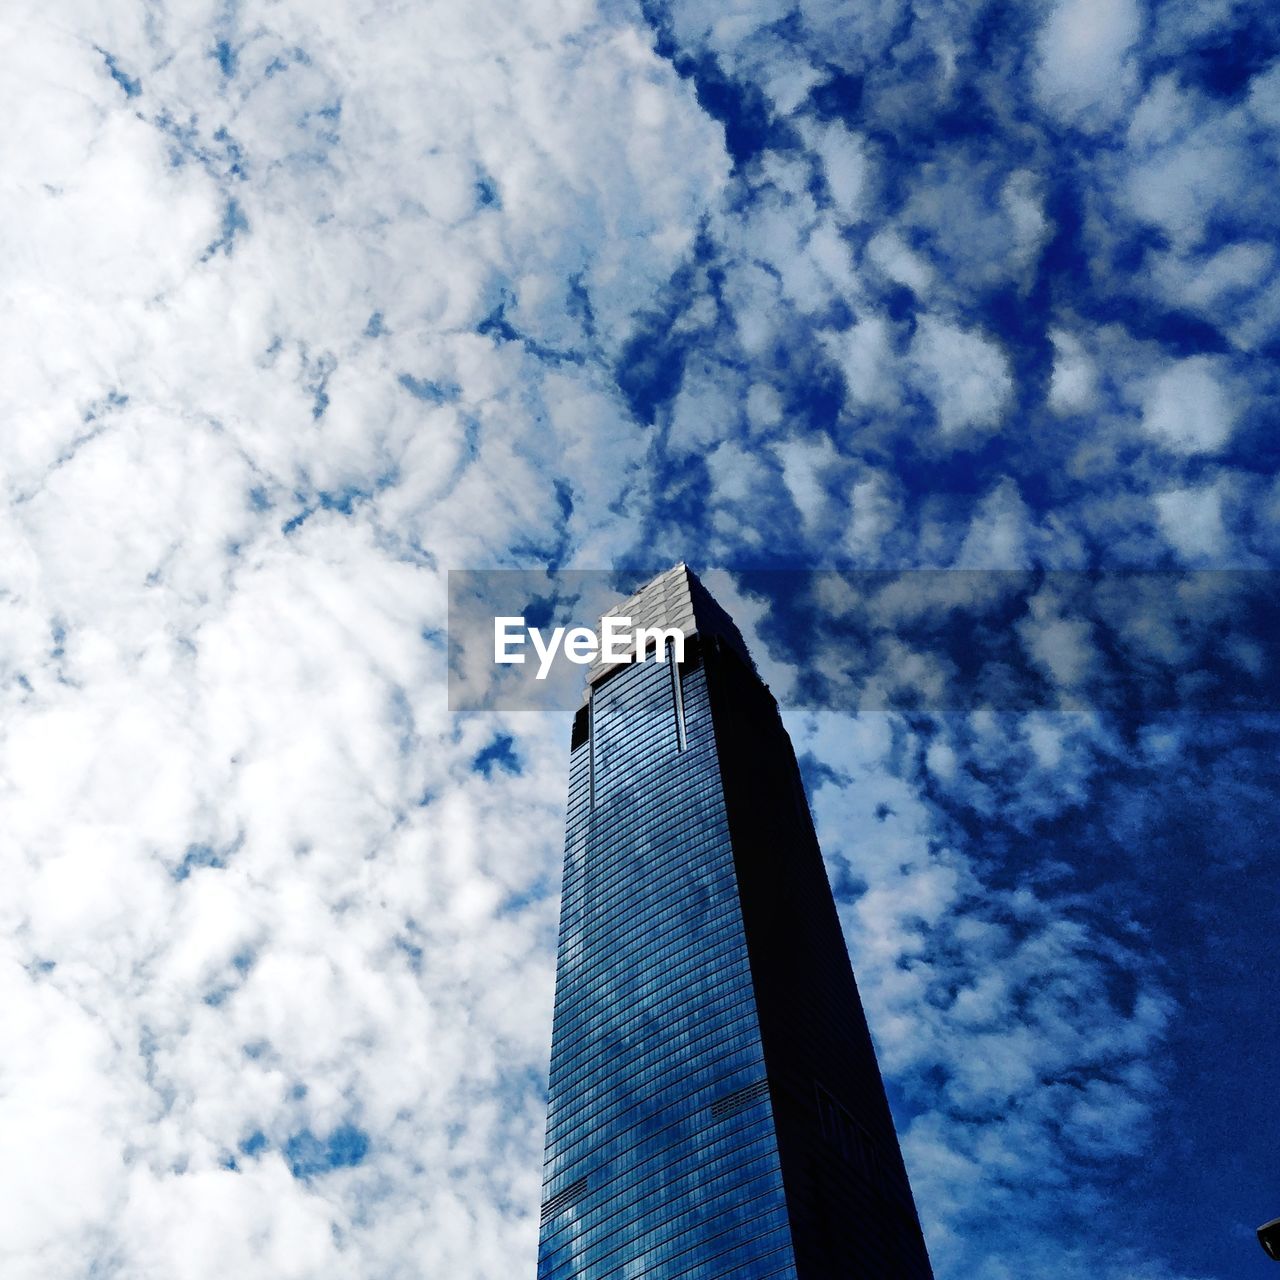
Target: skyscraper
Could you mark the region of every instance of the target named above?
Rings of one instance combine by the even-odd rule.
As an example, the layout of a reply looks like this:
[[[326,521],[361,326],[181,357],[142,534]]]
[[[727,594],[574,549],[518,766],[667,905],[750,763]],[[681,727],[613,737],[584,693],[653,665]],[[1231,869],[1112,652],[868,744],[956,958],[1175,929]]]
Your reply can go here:
[[[881,1080],[789,738],[734,624],[685,565],[655,578],[615,611],[641,624],[680,628],[686,637],[684,663],[646,661],[591,668],[587,701],[573,721],[538,1280],[672,1280],[676,1277],[927,1280],[931,1271]]]

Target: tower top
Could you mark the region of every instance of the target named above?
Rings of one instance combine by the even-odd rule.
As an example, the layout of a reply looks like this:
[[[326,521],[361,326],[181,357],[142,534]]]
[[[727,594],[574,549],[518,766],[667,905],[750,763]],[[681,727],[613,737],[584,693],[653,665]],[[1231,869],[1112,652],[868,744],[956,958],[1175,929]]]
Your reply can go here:
[[[604,615],[630,618],[632,628],[677,629],[687,638],[697,635],[704,637],[717,636],[730,645],[751,669],[755,669],[742,636],[729,614],[717,603],[697,576],[684,562],[680,561],[669,569],[653,577],[630,596]],[[601,661],[598,657],[588,669],[587,682],[590,687],[605,678],[621,664]]]

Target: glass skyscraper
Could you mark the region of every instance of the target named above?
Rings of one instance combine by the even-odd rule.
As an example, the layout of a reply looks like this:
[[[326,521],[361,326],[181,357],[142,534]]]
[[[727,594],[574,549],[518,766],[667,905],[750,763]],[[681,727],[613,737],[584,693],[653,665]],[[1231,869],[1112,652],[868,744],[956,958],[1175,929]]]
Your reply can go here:
[[[615,611],[641,624],[680,628],[686,637],[684,663],[645,661],[591,669],[587,701],[573,721],[538,1280],[673,1280],[677,1277],[928,1280],[931,1271],[885,1095],[789,738],[735,626],[682,564],[655,579]]]

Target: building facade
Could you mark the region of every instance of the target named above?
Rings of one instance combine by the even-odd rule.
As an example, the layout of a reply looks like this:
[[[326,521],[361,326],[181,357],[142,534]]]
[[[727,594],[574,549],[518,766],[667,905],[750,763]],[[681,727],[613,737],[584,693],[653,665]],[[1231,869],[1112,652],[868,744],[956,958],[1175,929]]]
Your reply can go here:
[[[735,626],[682,564],[651,582],[616,610],[639,623],[679,628],[686,638],[683,663],[650,660],[591,669],[587,700],[573,726],[538,1272],[538,1280],[673,1280],[677,1277],[928,1280],[932,1272],[790,740]]]

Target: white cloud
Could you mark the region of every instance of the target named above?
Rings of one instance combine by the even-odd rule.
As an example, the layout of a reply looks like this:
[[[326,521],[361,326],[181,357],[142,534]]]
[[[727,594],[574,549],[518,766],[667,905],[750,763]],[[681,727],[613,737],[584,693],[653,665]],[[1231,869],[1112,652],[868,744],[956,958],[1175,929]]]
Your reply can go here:
[[[757,382],[752,384],[746,398],[746,409],[747,419],[754,430],[763,432],[780,425],[783,419],[783,406],[781,398],[775,388],[766,383]]]
[[[1042,183],[1034,171],[1022,167],[1009,171],[988,153],[961,143],[938,147],[929,161],[910,171],[903,182],[911,193],[894,226],[880,232],[868,246],[868,258],[892,278],[911,287],[918,297],[936,307],[940,300],[965,311],[975,296],[1012,282],[1023,293],[1034,281],[1033,267],[1051,227],[1043,209]]]
[[[999,425],[1013,388],[1007,358],[996,344],[975,331],[962,328],[927,315],[920,320],[911,349],[911,356],[922,388],[934,404],[943,436],[954,435],[967,428],[990,429]]]
[[[747,261],[766,265],[779,293],[802,315],[811,315],[825,309],[836,296],[850,301],[860,293],[849,249],[830,210],[822,210],[808,189],[809,169],[794,159],[769,158],[760,167],[768,183],[755,192],[749,206],[718,227],[731,252]],[[769,318],[740,315],[738,323],[753,327]]]
[[[925,757],[926,766],[934,775],[948,781],[954,778],[959,763],[955,753],[948,743],[940,739],[929,745]]]
[[[782,465],[783,481],[806,529],[811,533],[821,526],[831,507],[830,485],[832,469],[838,458],[829,438],[824,436],[815,441],[792,440],[775,446],[775,451]]]
[[[729,52],[761,26],[780,20],[786,15],[787,7],[783,0],[763,0],[759,4],[749,0],[733,0],[721,5],[707,3],[703,0],[673,6],[672,14],[675,31],[683,42],[698,43],[704,41],[718,52]]]
[[[1249,109],[1257,120],[1265,126],[1280,129],[1280,65],[1272,65],[1269,69],[1255,76],[1250,82],[1248,94]]]
[[[1271,126],[1259,124],[1247,108],[1208,98],[1184,85],[1175,74],[1165,74],[1155,78],[1134,111],[1125,135],[1125,147],[1103,171],[1110,170],[1117,197],[1130,214],[1162,230],[1176,256],[1218,247],[1215,225],[1268,227],[1273,217],[1261,187],[1246,179],[1261,137],[1267,136]]]
[[[1144,1145],[1154,1088],[1141,1063],[1164,1034],[1173,1007],[1143,971],[1140,956],[1125,954],[1030,885],[1000,892],[982,884],[980,869],[944,841],[898,763],[920,748],[933,782],[963,795],[972,781],[962,740],[942,733],[921,744],[890,716],[819,713],[790,726],[799,746],[812,752],[835,772],[814,790],[814,815],[829,862],[867,886],[854,905],[842,907],[855,967],[882,1061],[900,1083],[928,1076],[930,1097],[945,1100],[913,1120],[903,1145],[934,1259],[961,1274],[1005,1274],[1006,1257],[991,1254],[989,1236],[969,1241],[965,1226],[1019,1206],[1019,1240],[1037,1242],[1045,1225],[1021,1198],[1032,1188],[1051,1214],[1055,1187],[1069,1183],[1077,1203],[1092,1192],[1074,1163],[1073,1150],[1125,1155]],[[1052,722],[1039,713],[1024,724],[1043,752],[1075,751],[1087,769],[1095,768],[1098,742],[1081,718]],[[1107,997],[1105,956],[1141,977],[1132,1015]],[[1114,1082],[1108,1098],[1053,1084],[1065,1074],[1080,1072],[1087,1078],[1101,1067]],[[995,749],[1011,747],[1008,722],[975,714],[970,720]],[[1044,775],[1032,769],[1018,788],[1032,793],[1044,787]],[[1044,1254],[1053,1275],[1065,1256],[1057,1245]],[[1081,1261],[1080,1280],[1108,1264]],[[1106,1104],[1115,1122],[1104,1131],[1098,1120]],[[1002,766],[979,754],[975,761],[988,771]]]
[[[1171,300],[1177,299],[1198,309],[1211,310],[1227,295],[1250,290],[1268,276],[1275,257],[1273,246],[1258,242],[1244,242],[1227,245],[1206,258],[1187,264],[1185,272],[1181,274],[1180,287],[1167,289]]]
[[[1049,405],[1057,414],[1086,412],[1095,404],[1097,378],[1095,366],[1081,341],[1075,336],[1063,330],[1051,330],[1049,335],[1053,343],[1055,355],[1049,393]]]
[[[927,296],[933,284],[934,274],[931,264],[925,258],[911,250],[896,231],[889,229],[878,232],[868,243],[867,258],[891,279],[910,288],[919,296],[923,298]]]
[[[1153,291],[1169,305],[1197,311],[1226,333],[1235,345],[1246,352],[1257,348],[1280,329],[1280,285],[1274,272],[1275,252],[1271,246],[1260,241],[1237,241],[1208,254],[1181,252],[1174,249],[1149,255],[1152,270],[1150,280]]]
[[[74,1274],[83,1261],[80,1233],[85,1227],[106,1234],[121,1201],[121,1125],[144,1102],[106,1025],[52,983],[33,981],[15,949],[8,949],[0,965],[0,996],[5,1008],[8,1033],[0,1079],[0,1151],[9,1170],[0,1215],[6,1272],[23,1280],[36,1280],[43,1275]]]
[[[503,724],[445,715],[443,569],[554,548],[564,521],[556,480],[573,503],[582,545],[615,555],[647,442],[606,371],[620,340],[684,257],[729,168],[719,127],[699,109],[692,88],[631,29],[602,22],[585,5],[549,3],[418,15],[245,8],[216,29],[195,11],[158,13],[150,25],[76,14],[22,16],[21,59],[8,50],[5,239],[19,245],[0,331],[14,366],[0,393],[11,434],[0,477],[4,802],[3,1002],[17,1039],[1,1055],[3,1272],[20,1280],[61,1280],[107,1264],[127,1274],[362,1277],[424,1266],[433,1275],[507,1275],[533,1252],[564,784],[561,728],[511,724],[524,772],[477,778],[469,763]],[[366,1158],[308,1182],[290,1173],[283,1149],[305,1129],[321,1140],[345,1123],[368,1135]],[[127,98],[95,44],[141,85]],[[475,331],[501,305],[512,332]],[[209,54],[225,34],[232,75]]]
[[[1142,425],[1145,430],[1167,448],[1182,454],[1210,453],[1219,450],[1230,436],[1238,411],[1220,373],[1220,364],[1210,356],[1192,356],[1172,364],[1149,380],[1142,393]]]
[[[839,365],[844,377],[848,397],[857,404],[890,407],[899,401],[901,394],[899,379],[899,361],[892,348],[892,326],[884,316],[871,312],[848,328],[833,334],[823,335],[826,348]]]
[[[1086,619],[1074,615],[1070,605],[1059,601],[1051,589],[1039,591],[1032,599],[1029,615],[1018,623],[1018,633],[1032,661],[1049,675],[1058,687],[1070,691],[1082,685],[1094,671],[1097,659],[1091,623]]]
[[[872,0],[852,11],[840,0],[800,0],[799,8],[814,32],[819,46],[847,55],[852,54],[863,57],[875,57],[891,42],[896,25],[900,22],[906,5],[903,0]]]
[[[1223,522],[1221,486],[1211,485],[1196,488],[1190,487],[1171,489],[1155,494],[1153,498],[1160,530],[1171,545],[1189,562],[1201,564],[1220,560],[1229,550],[1229,538]]]
[[[839,121],[820,129],[810,128],[805,131],[810,145],[822,161],[824,177],[836,207],[845,222],[853,222],[866,214],[865,204],[871,167],[864,140]]]
[[[1012,229],[1012,255],[1017,265],[1024,270],[1030,266],[1051,230],[1050,224],[1044,212],[1039,182],[1035,174],[1028,170],[1018,170],[1011,174],[1000,191],[1000,202],[1009,219]]]
[[[705,461],[715,497],[720,502],[736,506],[747,507],[770,487],[769,470],[758,453],[743,448],[732,441],[722,441],[706,455]]]
[[[955,568],[1008,570],[1027,567],[1028,559],[1027,543],[1030,531],[1029,513],[1014,482],[1005,478],[983,500],[975,512],[955,560]]]
[[[900,515],[899,507],[882,472],[874,472],[854,483],[849,494],[850,514],[843,541],[844,547],[857,564],[869,566],[892,563],[889,541]]]
[[[1062,120],[1087,128],[1110,123],[1122,108],[1128,92],[1136,80],[1135,69],[1127,56],[1141,32],[1142,15],[1136,0],[1059,0],[1042,28],[1036,45],[1039,59],[1035,87],[1042,103]]]
[[[731,386],[726,386],[722,370],[704,361],[691,361],[672,407],[669,446],[677,456],[701,453],[725,434],[726,427],[733,423],[742,411]]]

